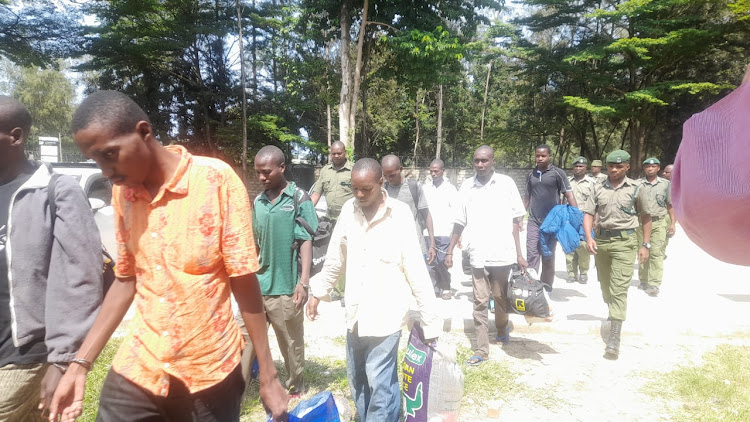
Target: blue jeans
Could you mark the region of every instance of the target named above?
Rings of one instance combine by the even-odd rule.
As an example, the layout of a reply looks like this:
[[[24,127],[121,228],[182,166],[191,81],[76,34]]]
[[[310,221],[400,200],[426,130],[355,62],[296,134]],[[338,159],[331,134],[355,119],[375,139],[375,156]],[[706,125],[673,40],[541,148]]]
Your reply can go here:
[[[397,375],[398,348],[401,331],[385,337],[359,337],[356,324],[353,331],[347,331],[347,372],[350,389],[361,422],[374,421],[398,421],[401,406],[400,387]]]
[[[450,290],[451,279],[451,275],[449,270],[445,264],[446,253],[450,243],[450,237],[438,236],[434,236],[437,252],[436,253],[436,258],[433,263],[428,265],[428,270],[434,286],[436,294],[440,294],[445,290]],[[429,245],[429,237],[424,237],[428,245]]]

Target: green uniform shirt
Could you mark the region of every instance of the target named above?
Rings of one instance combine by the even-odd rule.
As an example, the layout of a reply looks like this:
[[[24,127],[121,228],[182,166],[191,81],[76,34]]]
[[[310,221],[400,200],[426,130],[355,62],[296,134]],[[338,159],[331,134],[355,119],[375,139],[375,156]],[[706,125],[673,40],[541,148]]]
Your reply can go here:
[[[319,177],[315,185],[313,192],[325,196],[327,207],[327,215],[331,218],[337,218],[345,202],[353,197],[351,181],[351,175],[352,165],[348,160],[340,169],[336,170],[331,162],[321,169]]]
[[[608,176],[604,173],[600,173],[599,175],[594,176],[593,174],[588,177],[591,177],[594,181],[596,183],[601,183],[606,180],[607,180]]]
[[[596,183],[594,179],[588,176],[584,176],[584,178],[577,182],[574,176],[569,176],[568,178],[572,191],[577,202],[580,206],[587,201],[589,197],[593,194],[593,188],[595,183]]]
[[[579,207],[583,212],[593,215],[599,212],[599,227],[606,230],[624,230],[636,228],[640,225],[638,215],[649,211],[644,195],[640,191],[638,182],[626,177],[621,186],[615,189],[608,179],[601,183],[594,184],[593,193],[583,204],[579,203]]]
[[[318,222],[315,210],[311,200],[301,201],[302,191],[298,191],[294,182],[289,182],[286,188],[272,204],[264,191],[258,195],[254,202],[252,217],[253,228],[256,244],[260,249],[259,258],[260,268],[257,275],[262,295],[289,295],[293,293],[298,281],[297,260],[297,250],[292,248],[295,238],[303,241],[312,239],[311,235],[300,224],[295,221],[294,204],[295,191],[298,196],[298,208],[297,213],[310,225],[313,230],[317,230]]]
[[[668,213],[667,205],[672,205],[670,190],[671,184],[669,180],[657,176],[657,177],[653,183],[651,183],[644,177],[638,180],[641,185],[640,190],[645,198],[646,200],[649,212],[652,217],[665,217]]]

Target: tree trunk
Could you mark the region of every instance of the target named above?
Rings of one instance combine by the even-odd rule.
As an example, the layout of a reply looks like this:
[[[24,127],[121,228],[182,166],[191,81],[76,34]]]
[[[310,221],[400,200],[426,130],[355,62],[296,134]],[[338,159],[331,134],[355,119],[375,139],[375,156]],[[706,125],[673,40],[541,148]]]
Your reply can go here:
[[[330,77],[329,73],[330,55],[329,41],[327,39],[327,31],[324,31],[324,37],[326,38],[325,47],[325,52],[326,70],[325,74],[326,82],[326,106],[327,128],[327,143],[330,148],[332,141],[332,126],[331,113],[330,96]]]
[[[251,48],[252,56],[252,67],[253,89],[253,103],[256,104],[258,100],[258,89],[257,66],[257,39],[256,41],[257,34],[256,29],[256,25],[252,25],[252,44]],[[256,4],[255,0],[253,0],[252,5],[254,12],[255,10]]]
[[[565,129],[563,125],[560,130],[559,142],[558,151],[557,156],[558,154],[558,162],[557,166],[560,168],[563,168],[563,162],[567,162],[565,159],[566,152],[565,149]]]
[[[358,37],[357,56],[353,79],[353,91],[350,96],[351,105],[349,109],[349,127],[351,128],[350,139],[350,145],[354,147],[355,131],[355,122],[361,82],[361,74],[363,55],[364,40],[366,35],[369,4],[369,0],[364,0],[364,4]]]
[[[630,153],[631,157],[630,164],[630,172],[629,176],[632,178],[636,178],[640,175],[643,158],[643,152],[645,140],[645,125],[634,117],[631,118],[630,131]]]
[[[419,89],[417,89],[415,105],[415,112],[416,130],[412,161],[412,169],[416,169],[416,160],[418,147],[419,143],[420,129],[420,108]],[[424,96],[422,100],[424,102]]]
[[[441,84],[439,85],[438,104],[437,131],[437,139],[436,154],[435,158],[438,159],[440,158],[442,143],[442,123],[443,101],[443,85]]]
[[[247,185],[247,112],[246,107],[247,103],[246,94],[246,75],[245,68],[244,49],[242,25],[242,13],[240,5],[240,0],[236,0],[236,4],[238,21],[238,37],[240,57],[241,77],[242,101],[242,127],[243,131],[242,154],[242,179],[244,184]]]
[[[482,110],[481,117],[480,136],[480,140],[483,140],[484,128],[485,124],[486,106],[487,102],[488,92],[489,85],[493,60],[490,60],[488,67],[484,93]]]
[[[341,33],[340,55],[342,84],[340,94],[340,101],[338,110],[339,118],[339,139],[347,148],[350,144],[349,139],[350,128],[349,123],[351,100],[351,85],[352,81],[350,57],[350,38],[351,19],[350,12],[350,0],[343,0],[340,17]]]

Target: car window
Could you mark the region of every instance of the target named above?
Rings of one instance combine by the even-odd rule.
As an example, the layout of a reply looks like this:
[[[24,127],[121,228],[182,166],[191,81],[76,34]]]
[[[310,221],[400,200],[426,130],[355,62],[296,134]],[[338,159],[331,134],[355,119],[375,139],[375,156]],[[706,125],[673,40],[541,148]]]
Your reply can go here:
[[[92,182],[89,188],[88,195],[88,199],[94,198],[102,200],[107,206],[111,206],[112,185],[108,178],[98,178]]]

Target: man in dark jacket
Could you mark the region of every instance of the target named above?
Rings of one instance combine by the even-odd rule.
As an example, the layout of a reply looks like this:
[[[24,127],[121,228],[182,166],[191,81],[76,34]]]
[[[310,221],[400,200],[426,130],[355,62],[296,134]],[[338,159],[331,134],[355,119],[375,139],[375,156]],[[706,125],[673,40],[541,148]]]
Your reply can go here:
[[[31,116],[25,106],[10,97],[0,96],[0,421],[32,421],[40,418],[39,405],[41,396],[42,408],[46,407],[67,365],[73,358],[97,314],[102,300],[102,257],[99,234],[88,201],[75,179],[61,175],[55,182],[54,204],[49,204],[48,191],[51,176],[47,167],[41,163],[27,160],[24,153],[24,144],[31,128]],[[54,206],[56,218],[52,222],[50,206]]]

